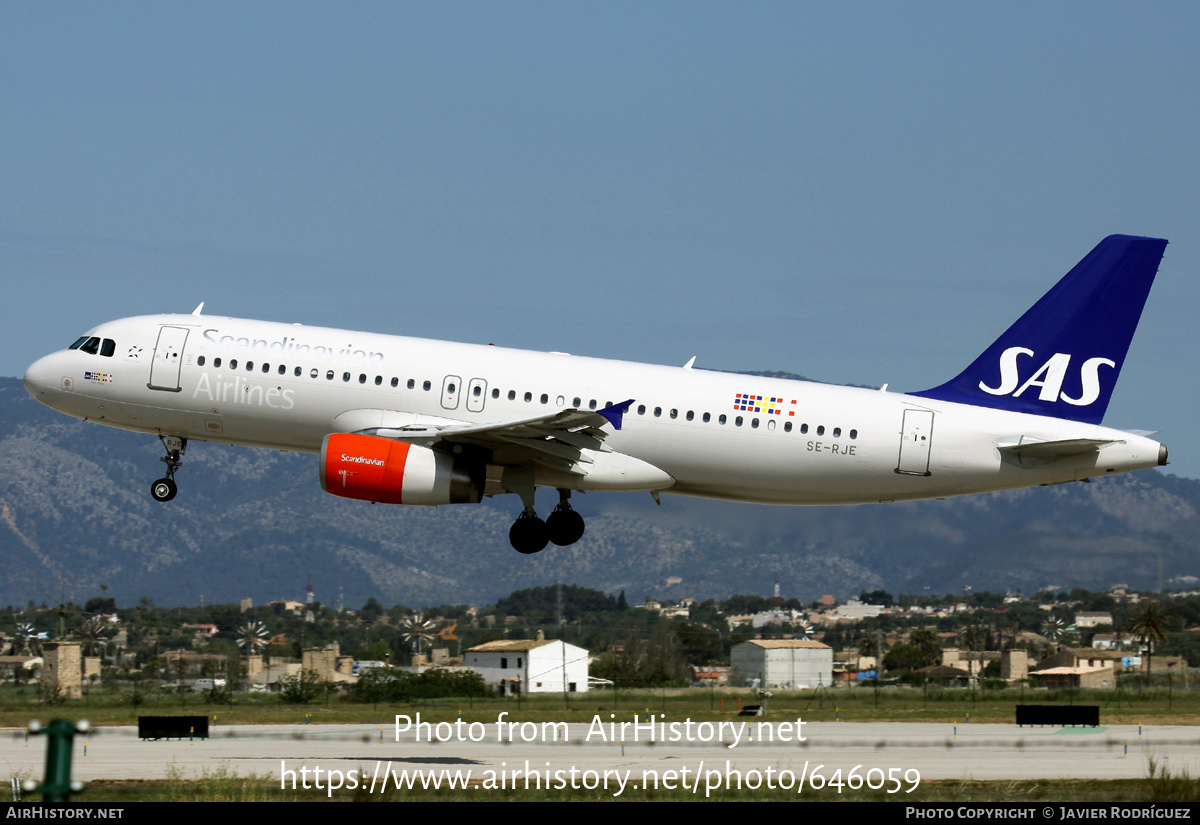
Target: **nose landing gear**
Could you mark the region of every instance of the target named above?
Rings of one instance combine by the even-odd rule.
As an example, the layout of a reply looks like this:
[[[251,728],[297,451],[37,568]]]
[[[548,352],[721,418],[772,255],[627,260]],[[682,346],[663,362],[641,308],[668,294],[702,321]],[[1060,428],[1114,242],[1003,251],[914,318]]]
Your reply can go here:
[[[170,501],[176,497],[178,490],[174,477],[176,471],[180,468],[187,443],[186,439],[175,436],[164,437],[159,435],[167,454],[159,459],[167,465],[166,476],[153,482],[151,489],[151,495],[156,501],[163,502]]]

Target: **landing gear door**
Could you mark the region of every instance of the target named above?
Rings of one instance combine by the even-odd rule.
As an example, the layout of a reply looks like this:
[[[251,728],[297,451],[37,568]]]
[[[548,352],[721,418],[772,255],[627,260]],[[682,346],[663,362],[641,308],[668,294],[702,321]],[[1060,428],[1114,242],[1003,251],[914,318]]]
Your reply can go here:
[[[162,326],[160,330],[152,360],[150,380],[147,386],[151,389],[177,392],[181,390],[179,379],[182,362],[182,354],[188,333],[187,328],[168,326]]]
[[[908,409],[904,411],[899,458],[895,473],[902,474],[929,476],[930,453],[934,412],[926,410]]]

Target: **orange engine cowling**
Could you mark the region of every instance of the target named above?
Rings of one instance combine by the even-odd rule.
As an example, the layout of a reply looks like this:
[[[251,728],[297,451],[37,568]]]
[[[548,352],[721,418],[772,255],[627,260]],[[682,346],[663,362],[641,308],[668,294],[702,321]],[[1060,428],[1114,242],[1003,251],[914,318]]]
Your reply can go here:
[[[338,496],[381,503],[424,505],[437,505],[453,503],[479,503],[482,498],[485,477],[483,465],[423,447],[377,437],[353,434],[336,433],[325,436],[320,453],[321,484],[324,491]]]

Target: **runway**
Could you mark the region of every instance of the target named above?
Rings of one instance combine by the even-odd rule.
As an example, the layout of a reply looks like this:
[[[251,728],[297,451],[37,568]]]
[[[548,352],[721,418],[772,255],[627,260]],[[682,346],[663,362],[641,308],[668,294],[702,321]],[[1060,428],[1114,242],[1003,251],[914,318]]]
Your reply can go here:
[[[332,795],[368,785],[381,790],[407,782],[450,781],[490,782],[500,788],[522,783],[554,787],[556,782],[601,784],[617,793],[628,786],[705,788],[705,782],[754,785],[776,780],[828,792],[830,780],[849,781],[852,774],[873,787],[895,787],[901,796],[915,782],[937,779],[1014,780],[1082,778],[1139,780],[1147,777],[1151,757],[1174,770],[1200,774],[1200,727],[1020,728],[1010,724],[813,723],[774,719],[763,729],[757,719],[738,729],[699,725],[634,729],[629,716],[620,719],[599,713],[592,725],[539,723],[505,728],[504,721],[417,728],[390,719],[378,725],[300,725],[216,727],[207,741],[141,741],[133,727],[100,728],[76,739],[73,774],[76,779],[164,779],[169,773],[197,779],[222,770],[291,784],[328,787]],[[9,729],[0,738],[0,762],[10,775],[41,778],[46,740]],[[608,724],[627,722],[623,731]]]

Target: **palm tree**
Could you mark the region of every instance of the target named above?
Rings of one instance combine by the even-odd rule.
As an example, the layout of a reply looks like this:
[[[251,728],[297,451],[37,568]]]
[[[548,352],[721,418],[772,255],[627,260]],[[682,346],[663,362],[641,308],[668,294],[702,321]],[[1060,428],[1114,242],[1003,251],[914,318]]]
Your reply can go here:
[[[1166,628],[1167,614],[1158,603],[1152,602],[1133,615],[1130,629],[1131,633],[1140,641],[1145,650],[1147,680],[1151,671],[1151,660],[1153,650],[1161,646],[1166,641],[1168,634]]]

